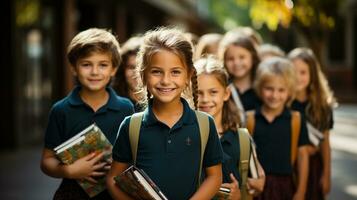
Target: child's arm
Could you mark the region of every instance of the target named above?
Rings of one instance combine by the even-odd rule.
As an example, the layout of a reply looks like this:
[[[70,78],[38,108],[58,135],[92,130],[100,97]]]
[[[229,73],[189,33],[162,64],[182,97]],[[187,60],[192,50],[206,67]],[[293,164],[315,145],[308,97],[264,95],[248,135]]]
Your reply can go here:
[[[325,137],[321,144],[321,150],[323,166],[323,170],[321,180],[322,191],[324,195],[326,195],[330,192],[331,186],[331,151],[329,135],[329,131],[326,131],[324,134]]]
[[[191,200],[208,200],[212,198],[218,191],[222,182],[222,168],[221,164],[218,164],[213,166],[205,168],[206,176],[206,177],[201,185],[196,192],[191,198]]]
[[[111,168],[107,175],[106,182],[107,188],[113,199],[128,200],[132,200],[132,198],[122,191],[120,189],[118,186],[116,186],[114,179],[115,176],[120,174],[130,166],[128,165],[130,164],[113,161]]]
[[[308,146],[306,145],[302,146],[301,145],[298,149],[297,167],[298,173],[297,177],[298,181],[297,189],[293,199],[296,200],[304,199],[305,197],[306,190],[308,177],[309,165],[309,159]]]
[[[57,158],[54,152],[50,149],[44,148],[42,155],[41,164],[41,170],[49,176],[57,178],[81,179],[85,179],[94,183],[97,181],[92,177],[104,176],[106,172],[101,172],[97,170],[106,169],[106,162],[99,162],[103,157],[104,153],[96,154],[90,154],[74,162],[73,164],[69,165],[62,164]]]
[[[265,183],[265,174],[264,170],[261,165],[258,159],[255,159],[257,164],[258,169],[259,177],[258,179],[250,178],[248,178],[247,183],[247,187],[251,195],[256,196],[260,194],[263,191]]]

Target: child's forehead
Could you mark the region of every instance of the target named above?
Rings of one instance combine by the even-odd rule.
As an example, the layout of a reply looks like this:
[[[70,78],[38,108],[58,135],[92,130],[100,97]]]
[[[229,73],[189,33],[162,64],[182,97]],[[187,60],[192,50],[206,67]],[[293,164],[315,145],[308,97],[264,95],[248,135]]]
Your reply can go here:
[[[174,67],[181,67],[187,69],[187,67],[184,59],[177,53],[172,51],[166,50],[158,50],[158,51],[154,53],[151,57],[149,64],[149,67],[160,67],[158,68],[165,67],[169,67],[167,66]]]

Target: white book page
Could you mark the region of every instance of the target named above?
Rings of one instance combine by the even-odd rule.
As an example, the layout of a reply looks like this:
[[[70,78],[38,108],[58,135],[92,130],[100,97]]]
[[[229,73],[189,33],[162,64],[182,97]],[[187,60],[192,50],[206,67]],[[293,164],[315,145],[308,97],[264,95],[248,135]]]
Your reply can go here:
[[[65,146],[64,146],[56,151],[57,155],[58,154],[64,151],[73,146],[74,146],[74,145],[79,143],[85,139],[85,136],[82,136],[78,138]]]
[[[58,146],[54,148],[54,151],[56,151],[60,149],[61,148],[62,148],[70,143],[71,143],[75,140],[81,136],[85,133],[87,132],[95,126],[95,124],[93,124],[91,125],[85,129],[83,130],[79,133],[74,136],[65,142]]]

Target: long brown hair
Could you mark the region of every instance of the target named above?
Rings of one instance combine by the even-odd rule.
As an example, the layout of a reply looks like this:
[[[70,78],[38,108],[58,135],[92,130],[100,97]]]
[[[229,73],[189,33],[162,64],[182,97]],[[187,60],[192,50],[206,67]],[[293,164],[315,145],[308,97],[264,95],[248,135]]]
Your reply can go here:
[[[166,50],[172,52],[177,55],[186,66],[191,77],[191,89],[189,86],[186,91],[192,91],[192,95],[195,109],[197,109],[197,101],[198,97],[197,92],[197,78],[196,71],[193,65],[193,48],[192,44],[185,35],[184,32],[176,28],[161,27],[154,30],[148,32],[144,35],[143,42],[137,55],[137,71],[141,77],[141,81],[139,81],[139,88],[142,92],[148,94],[142,96],[145,97],[140,99],[140,103],[147,105],[147,101],[151,98],[151,94],[149,92],[146,87],[144,73],[146,69],[150,64],[153,55],[161,50]]]
[[[253,40],[243,33],[235,31],[228,31],[223,37],[219,44],[218,55],[219,59],[223,61],[223,62],[225,66],[225,62],[226,54],[227,50],[231,45],[241,47],[245,49],[250,52],[252,59],[252,67],[250,72],[251,76],[251,80],[254,81],[256,72],[256,70],[260,62],[260,60],[256,46],[253,41]]]
[[[197,76],[201,75],[202,74],[211,75],[215,77],[224,88],[227,88],[229,84],[229,77],[227,72],[223,66],[223,64],[212,56],[208,56],[200,59],[195,62],[195,67],[197,72]],[[240,112],[236,106],[231,96],[230,96],[229,100],[224,102],[222,110],[222,122],[223,132],[230,130],[237,131],[237,126],[239,126],[241,122],[240,116],[239,113]]]
[[[331,112],[332,107],[336,105],[336,100],[325,76],[322,71],[319,63],[311,49],[307,48],[297,48],[288,53],[288,58],[293,61],[299,59],[308,65],[310,77],[310,81],[306,89],[308,101],[308,104],[305,111],[307,119],[316,127],[323,131],[329,129],[329,123],[332,117]]]

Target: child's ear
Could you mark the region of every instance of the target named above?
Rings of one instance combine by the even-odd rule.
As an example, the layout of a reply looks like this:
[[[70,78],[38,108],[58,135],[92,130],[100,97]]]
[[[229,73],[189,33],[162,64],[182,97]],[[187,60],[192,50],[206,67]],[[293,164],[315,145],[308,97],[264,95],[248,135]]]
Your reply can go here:
[[[223,98],[224,101],[226,101],[230,98],[231,92],[229,85],[228,87],[226,87]]]
[[[77,74],[76,67],[72,65],[70,67],[71,72],[73,76],[77,76]]]
[[[111,77],[114,77],[116,75],[118,68],[119,67],[115,67],[115,69],[114,67],[111,73]]]

